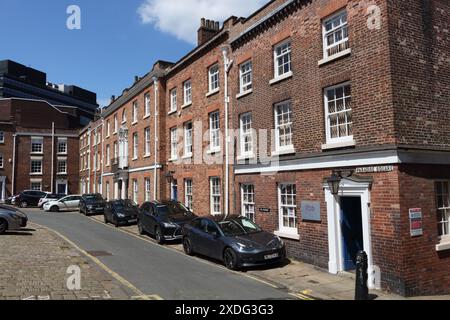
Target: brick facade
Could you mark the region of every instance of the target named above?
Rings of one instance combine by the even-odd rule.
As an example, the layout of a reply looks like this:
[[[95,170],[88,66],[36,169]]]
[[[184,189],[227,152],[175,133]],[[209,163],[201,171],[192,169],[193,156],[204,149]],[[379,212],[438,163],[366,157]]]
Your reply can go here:
[[[103,120],[83,130],[81,136],[99,126],[103,133],[103,193],[107,182],[114,191],[114,182],[126,176],[126,197],[133,198],[133,179],[138,181],[137,202],[142,203],[145,178],[150,178],[153,191],[153,173],[157,174],[157,199],[172,198],[176,180],[178,201],[186,202],[185,180],[193,180],[193,211],[201,216],[211,214],[210,177],[219,177],[221,190],[220,209],[224,211],[225,187],[224,142],[215,154],[219,163],[207,163],[209,143],[209,114],[218,110],[221,136],[225,133],[225,100],[223,47],[227,47],[233,63],[228,76],[230,101],[229,128],[239,132],[241,115],[250,112],[254,143],[254,156],[244,161],[240,155],[240,136],[233,136],[230,143],[232,168],[230,176],[230,212],[243,214],[241,188],[244,184],[253,184],[255,219],[262,227],[283,237],[287,244],[289,256],[308,262],[335,273],[346,270],[340,236],[345,231],[340,219],[346,214],[338,210],[346,198],[360,198],[364,247],[371,262],[371,286],[378,286],[403,295],[442,294],[450,292],[449,254],[445,249],[446,237],[439,237],[437,226],[436,180],[450,180],[450,145],[448,100],[450,96],[448,45],[449,4],[442,0],[426,1],[274,0],[247,18],[229,18],[220,30],[211,29],[205,39],[199,30],[200,45],[176,63],[156,64],[153,70],[128,89],[103,112]],[[117,141],[117,135],[105,136],[105,125],[109,120],[112,133],[115,114],[121,124],[123,110],[127,111],[128,158],[127,168],[105,167],[105,146]],[[324,105],[330,98],[329,88],[344,84],[349,86],[346,103],[351,106],[352,132],[337,139],[332,137],[332,108]],[[345,13],[349,39],[341,53],[327,58],[324,48],[323,24],[338,13]],[[281,231],[279,186],[285,182],[296,186],[295,223],[291,235]],[[275,146],[277,118],[275,112],[278,103],[290,102],[291,113],[292,147],[279,151]],[[153,109],[150,117],[132,125],[133,101],[138,101],[139,115],[143,114],[145,92],[150,92],[153,108],[154,90],[150,77],[158,78],[158,116],[156,122],[159,140],[154,139],[155,122]],[[274,48],[286,41],[290,42],[291,70],[277,79],[274,63]],[[419,207],[423,215],[423,236],[410,236],[409,211]],[[240,65],[252,61],[252,89],[244,93],[240,92]],[[313,221],[304,220],[300,205],[306,201],[320,204],[320,219]],[[184,158],[184,125],[193,122],[193,158]],[[219,68],[219,91],[208,95],[208,69],[217,63]],[[325,181],[334,173],[342,174],[341,193],[333,196]],[[151,127],[151,157],[144,158],[144,128]],[[171,131],[174,127],[179,131],[177,159],[172,159]],[[191,81],[192,103],[184,106],[184,82]],[[139,134],[138,158],[133,160],[133,133]],[[177,92],[176,110],[171,112],[172,93],[175,88]],[[158,151],[157,159],[153,158],[154,142]],[[266,142],[260,130],[268,130]]]

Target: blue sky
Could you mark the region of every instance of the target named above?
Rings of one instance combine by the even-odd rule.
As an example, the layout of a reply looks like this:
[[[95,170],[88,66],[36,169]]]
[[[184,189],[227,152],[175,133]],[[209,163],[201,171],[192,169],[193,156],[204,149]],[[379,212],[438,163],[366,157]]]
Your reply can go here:
[[[176,61],[193,48],[200,18],[204,16],[213,19],[222,20],[232,14],[246,16],[268,0],[259,0],[114,0],[0,0],[0,27],[2,34],[0,49],[0,59],[10,59],[46,72],[49,81],[55,83],[75,84],[90,90],[97,92],[99,104],[105,104],[111,95],[119,95],[124,88],[131,85],[135,75],[141,76],[150,70],[154,62],[159,59],[171,61]],[[81,9],[81,30],[70,30],[65,26],[68,15],[65,11],[69,5],[78,5]]]

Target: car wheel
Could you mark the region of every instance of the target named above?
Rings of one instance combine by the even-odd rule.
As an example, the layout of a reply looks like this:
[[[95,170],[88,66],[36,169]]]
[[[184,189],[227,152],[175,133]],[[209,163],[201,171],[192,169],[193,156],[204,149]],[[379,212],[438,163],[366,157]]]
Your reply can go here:
[[[164,239],[160,228],[158,226],[155,231],[155,240],[156,240],[158,244],[164,244]]]
[[[119,226],[119,221],[117,217],[115,218],[114,219],[114,225],[117,229]]]
[[[50,209],[51,212],[59,212],[59,207],[57,206],[52,206]]]
[[[107,224],[110,222],[108,220],[105,214],[104,217],[104,223]]]
[[[29,204],[25,201],[23,201],[20,203],[20,207],[22,208],[26,208],[28,205]]]
[[[226,267],[231,270],[236,270],[238,269],[237,260],[237,256],[235,252],[230,248],[227,248],[224,252],[223,260]]]
[[[144,235],[145,233],[144,227],[143,226],[141,220],[139,220],[138,223],[138,230],[140,235]]]
[[[194,253],[191,242],[189,238],[185,237],[183,240],[183,248],[186,254],[193,257]]]
[[[7,230],[8,229],[8,225],[7,221],[6,221],[2,219],[0,219],[0,234],[4,234]]]

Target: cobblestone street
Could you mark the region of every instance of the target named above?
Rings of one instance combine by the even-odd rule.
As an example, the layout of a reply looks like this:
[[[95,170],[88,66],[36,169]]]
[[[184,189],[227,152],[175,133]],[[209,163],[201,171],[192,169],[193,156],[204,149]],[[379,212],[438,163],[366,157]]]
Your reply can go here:
[[[0,300],[17,300],[21,299],[34,300],[79,300],[88,299],[93,300],[128,299],[136,295],[112,276],[102,269],[82,253],[54,233],[36,225],[32,224],[22,232],[11,232],[0,237]],[[81,291],[72,291],[67,288],[67,279],[71,276],[67,272],[68,266],[77,265],[81,270]]]

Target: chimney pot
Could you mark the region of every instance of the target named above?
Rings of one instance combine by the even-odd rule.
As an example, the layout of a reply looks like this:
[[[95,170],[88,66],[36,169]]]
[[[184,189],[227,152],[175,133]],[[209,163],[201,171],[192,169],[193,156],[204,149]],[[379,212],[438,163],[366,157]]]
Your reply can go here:
[[[215,30],[217,30],[217,32],[220,28],[220,26],[219,22],[215,22]]]
[[[201,27],[205,27],[206,23],[206,19],[205,18],[201,18]]]

